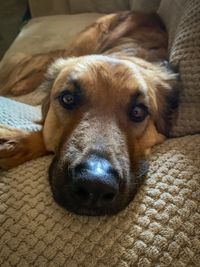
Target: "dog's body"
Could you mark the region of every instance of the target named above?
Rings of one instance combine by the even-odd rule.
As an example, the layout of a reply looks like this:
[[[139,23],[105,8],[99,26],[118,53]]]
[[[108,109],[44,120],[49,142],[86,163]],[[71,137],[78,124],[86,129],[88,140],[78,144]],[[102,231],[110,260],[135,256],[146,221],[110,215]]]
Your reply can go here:
[[[9,78],[4,83],[4,93],[10,92],[13,86],[12,93],[19,94],[35,89],[41,82],[48,65],[56,57],[64,56],[68,58],[58,60],[49,67],[43,87],[47,90],[48,94],[43,105],[43,131],[35,133],[26,133],[8,128],[2,127],[0,134],[2,140],[0,155],[0,167],[5,168],[13,167],[25,161],[45,154],[49,151],[55,152],[55,157],[50,169],[50,182],[55,200],[67,208],[78,213],[94,215],[109,213],[114,213],[122,209],[133,197],[142,175],[141,168],[144,158],[152,146],[163,141],[169,129],[171,112],[176,106],[172,100],[175,91],[176,77],[161,64],[167,57],[167,35],[162,23],[157,15],[131,12],[125,12],[118,14],[112,14],[101,18],[75,38],[66,51],[59,51],[37,56],[22,63],[18,70],[11,72]],[[16,75],[19,75],[16,83]],[[38,70],[35,74],[34,69]]]

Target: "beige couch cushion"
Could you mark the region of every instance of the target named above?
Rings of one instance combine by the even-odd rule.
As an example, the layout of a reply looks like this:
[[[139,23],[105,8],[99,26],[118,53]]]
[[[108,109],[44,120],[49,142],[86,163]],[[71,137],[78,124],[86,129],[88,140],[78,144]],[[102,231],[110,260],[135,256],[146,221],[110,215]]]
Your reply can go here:
[[[200,221],[199,211],[200,203],[200,174],[199,170],[200,162],[199,154],[200,148],[200,136],[196,135],[167,141],[162,145],[155,148],[150,159],[150,171],[145,183],[140,189],[136,197],[124,211],[117,215],[109,217],[96,217],[78,216],[68,212],[58,206],[54,201],[51,194],[47,176],[47,168],[51,160],[51,156],[31,161],[13,170],[0,173],[0,200],[1,204],[0,229],[1,244],[0,249],[0,265],[4,267],[9,266],[45,266],[51,267],[60,266],[111,267],[126,267],[130,266],[147,267],[160,267],[199,266],[200,258],[200,243],[199,239]]]
[[[169,47],[170,61],[173,67],[179,71],[182,84],[180,98],[180,104],[178,118],[172,133],[173,136],[177,136],[195,133],[200,133],[200,85],[200,33],[200,0],[189,1],[191,0],[169,0],[167,1],[162,1],[158,12],[159,12],[165,23],[169,33]]]

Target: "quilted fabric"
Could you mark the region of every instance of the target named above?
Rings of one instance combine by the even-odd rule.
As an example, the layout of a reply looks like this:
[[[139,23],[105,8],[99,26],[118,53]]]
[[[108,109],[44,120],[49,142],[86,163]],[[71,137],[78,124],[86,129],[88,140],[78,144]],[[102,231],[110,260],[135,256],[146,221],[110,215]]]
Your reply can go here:
[[[124,211],[117,215],[109,217],[94,217],[78,216],[68,212],[61,208],[53,201],[47,177],[47,167],[51,160],[50,156],[29,162],[13,170],[1,173],[0,186],[1,215],[0,220],[0,235],[1,239],[0,254],[0,265],[4,267],[11,266],[46,266],[50,267],[61,266],[68,266],[72,267],[79,266],[118,266],[122,267],[133,266],[147,267],[182,266],[199,266],[200,258],[200,175],[199,167],[200,163],[200,136],[196,135],[169,140],[162,145],[155,148],[150,159],[150,171],[145,183],[140,189],[136,197]]]

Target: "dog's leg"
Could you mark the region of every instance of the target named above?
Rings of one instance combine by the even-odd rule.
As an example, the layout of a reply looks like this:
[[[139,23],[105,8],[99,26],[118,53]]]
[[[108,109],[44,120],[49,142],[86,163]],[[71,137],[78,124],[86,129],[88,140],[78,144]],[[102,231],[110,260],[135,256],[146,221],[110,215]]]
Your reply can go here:
[[[6,170],[17,166],[29,160],[48,154],[43,141],[42,131],[34,132],[27,132],[13,128],[5,126],[6,125],[0,125],[0,168]]]

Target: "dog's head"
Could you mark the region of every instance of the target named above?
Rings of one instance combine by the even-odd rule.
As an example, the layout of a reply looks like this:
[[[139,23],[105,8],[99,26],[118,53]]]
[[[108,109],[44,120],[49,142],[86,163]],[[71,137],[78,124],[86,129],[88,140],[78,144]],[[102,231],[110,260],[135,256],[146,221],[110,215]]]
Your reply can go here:
[[[156,66],[136,58],[128,59],[116,59],[111,57],[94,55],[76,58],[62,59],[55,62],[49,69],[47,76],[47,81],[51,87],[49,100],[44,107],[44,137],[47,149],[56,153],[50,168],[50,182],[55,200],[68,209],[80,214],[97,215],[115,213],[124,208],[133,197],[137,188],[145,174],[144,161],[146,155],[152,146],[163,141],[168,129],[171,110],[175,105],[172,97],[176,76],[160,66]]]

